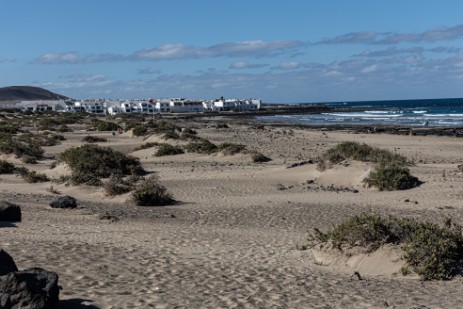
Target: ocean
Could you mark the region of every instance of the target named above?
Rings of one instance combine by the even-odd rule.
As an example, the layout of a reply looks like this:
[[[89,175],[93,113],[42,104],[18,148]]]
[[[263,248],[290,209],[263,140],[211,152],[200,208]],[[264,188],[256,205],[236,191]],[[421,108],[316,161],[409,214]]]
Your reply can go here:
[[[328,107],[336,108],[338,112],[330,112],[319,114],[280,115],[270,116],[261,116],[257,117],[258,120],[276,122],[307,124],[318,125],[342,124],[349,125],[383,125],[396,126],[419,127],[463,127],[463,98],[450,99],[403,100],[385,101],[338,102],[332,103],[325,103]]]

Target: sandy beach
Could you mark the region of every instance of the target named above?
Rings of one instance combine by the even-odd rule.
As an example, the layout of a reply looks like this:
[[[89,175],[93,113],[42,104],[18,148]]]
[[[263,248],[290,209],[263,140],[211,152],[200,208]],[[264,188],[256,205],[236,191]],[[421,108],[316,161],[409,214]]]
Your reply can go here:
[[[353,131],[325,131],[320,129],[260,126],[230,121],[227,128],[218,128],[210,123],[183,120],[177,125],[196,129],[199,136],[218,144],[225,142],[242,144],[271,158],[270,162],[254,164],[249,154],[232,155],[187,153],[173,156],[153,157],[154,148],[135,151],[136,147],[147,142],[166,142],[158,136],[134,137],[130,131],[113,137],[110,132],[88,132],[78,131],[62,133],[66,139],[60,145],[45,147],[45,159],[36,164],[26,164],[10,155],[0,155],[2,159],[57,178],[70,172],[63,165],[51,169],[50,165],[63,150],[80,145],[83,137],[89,134],[107,138],[108,142],[99,144],[138,157],[145,169],[158,175],[161,182],[178,202],[174,205],[161,207],[137,207],[127,202],[128,194],[115,197],[107,197],[102,188],[51,183],[29,184],[16,175],[0,175],[0,199],[21,205],[23,222],[0,226],[2,248],[12,256],[19,268],[41,267],[59,274],[61,308],[456,308],[461,307],[462,277],[457,277],[450,281],[422,281],[415,277],[404,277],[378,255],[363,264],[359,261],[351,267],[344,265],[319,265],[311,250],[298,251],[297,246],[306,242],[308,234],[314,227],[325,230],[350,215],[370,211],[442,222],[450,216],[455,223],[463,224],[463,174],[459,169],[463,139],[446,136],[418,136],[358,133]],[[402,154],[417,163],[409,168],[424,184],[411,190],[385,191],[365,187],[361,181],[373,167],[363,163],[352,162],[321,172],[312,164],[322,152],[344,141],[357,141]],[[47,204],[61,194],[73,196],[79,203],[78,209],[53,209]],[[359,270],[362,280],[352,275]],[[185,142],[168,140],[172,145]],[[60,194],[50,193],[50,186]]]

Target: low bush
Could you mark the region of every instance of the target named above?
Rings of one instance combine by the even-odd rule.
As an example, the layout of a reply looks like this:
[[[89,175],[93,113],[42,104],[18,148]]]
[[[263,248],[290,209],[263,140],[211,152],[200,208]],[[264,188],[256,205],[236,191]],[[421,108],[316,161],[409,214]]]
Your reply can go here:
[[[168,193],[166,188],[160,184],[158,179],[156,176],[152,176],[147,178],[139,185],[137,187],[131,196],[134,203],[139,206],[159,206],[170,205],[175,202],[170,194]]]
[[[133,190],[136,185],[137,180],[138,182],[138,177],[132,177],[132,176],[127,179],[125,179],[120,175],[114,175],[104,184],[104,188],[107,195],[112,196],[123,194],[124,194]]]
[[[144,171],[138,159],[135,158],[114,150],[108,147],[103,147],[96,145],[89,144],[65,150],[60,156],[60,160],[68,164],[72,171],[71,182],[75,184],[101,185],[100,178],[107,178],[114,174],[121,175],[140,175],[144,173]]]
[[[226,143],[222,143],[222,144],[218,146],[218,150],[223,152],[222,153],[225,155],[233,155],[237,153],[239,153],[245,150],[246,148],[244,145],[240,144]]]
[[[202,153],[207,154],[211,154],[215,152],[217,152],[218,148],[217,146],[208,140],[204,139],[200,139],[193,141],[186,145],[185,147],[188,152]]]
[[[86,135],[82,140],[83,142],[92,143],[103,142],[107,142],[107,139],[102,137]]]
[[[393,153],[389,151],[373,147],[363,143],[351,142],[343,142],[328,150],[319,158],[319,163],[318,165],[320,170],[333,164],[335,164],[347,159],[355,160],[365,162],[370,162],[375,163],[381,166],[394,164],[399,165],[404,165],[409,163],[405,157],[401,155]]]
[[[462,227],[452,224],[450,220],[443,226],[428,221],[424,222],[419,222],[413,219],[364,213],[350,217],[327,232],[322,232],[316,228],[309,238],[309,247],[319,244],[329,245],[342,250],[345,246],[350,247],[358,246],[364,248],[370,253],[386,243],[400,246],[405,252],[404,258],[407,264],[401,272],[405,274],[411,271],[416,273],[426,280],[433,279],[450,279],[461,272],[463,268],[463,244]]]
[[[163,137],[165,140],[170,139],[178,139],[181,137],[174,131],[168,131],[164,133]]]
[[[92,122],[93,128],[94,126],[97,131],[116,131],[121,128],[120,127],[119,125],[113,122],[99,120],[97,119],[93,119]]]
[[[404,156],[381,149],[372,147],[368,145],[355,142],[343,142],[325,152],[318,160],[317,168],[322,171],[334,164],[338,163],[344,160],[349,159],[367,162],[371,162],[376,164],[375,168],[370,173],[363,181],[369,187],[374,186],[381,190],[402,190],[414,188],[422,183],[417,178],[411,175],[409,169],[405,166],[412,164]]]
[[[19,167],[21,168],[16,168],[16,173],[20,175],[26,182],[31,183],[36,183],[45,182],[49,181],[49,179],[45,174],[36,172],[37,171],[31,171],[24,167]]]
[[[161,143],[153,142],[148,142],[146,143],[145,143],[141,145],[140,146],[135,148],[134,151],[146,149],[151,148],[157,146],[161,145],[159,144]]]
[[[17,158],[21,157],[25,155],[31,156],[37,158],[42,158],[44,151],[39,144],[35,141],[31,141],[27,142],[18,140],[17,138],[13,138],[13,136],[6,134],[2,134],[4,135],[0,135],[0,152],[7,154],[14,154]]]
[[[160,144],[159,147],[155,153],[154,156],[160,157],[161,156],[174,155],[183,154],[184,152],[182,148],[177,146],[175,146],[168,144]]]
[[[133,128],[132,133],[135,136],[144,136],[148,131],[148,130],[145,126],[139,125],[137,125]]]
[[[376,187],[380,190],[404,190],[413,188],[418,186],[420,182],[417,177],[411,175],[409,169],[405,167],[401,167],[396,165],[394,166],[378,167],[370,172],[369,175],[362,181],[370,187],[372,186]]]
[[[16,170],[16,169],[15,165],[7,161],[1,160],[0,161],[0,174],[13,174]]]

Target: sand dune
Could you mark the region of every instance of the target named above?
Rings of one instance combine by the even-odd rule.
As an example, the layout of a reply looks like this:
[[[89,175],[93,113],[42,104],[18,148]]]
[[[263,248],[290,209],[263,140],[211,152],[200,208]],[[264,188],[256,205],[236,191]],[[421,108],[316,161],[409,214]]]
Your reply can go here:
[[[456,223],[462,223],[463,174],[456,168],[461,162],[462,140],[443,137],[418,137],[356,134],[299,129],[273,128],[258,130],[248,126],[231,124],[229,129],[202,128],[197,124],[199,135],[217,143],[224,142],[241,143],[272,158],[272,162],[256,164],[246,155],[225,156],[221,155],[186,154],[153,158],[154,149],[132,151],[135,147],[149,141],[158,141],[159,137],[142,138],[120,135],[104,144],[137,156],[148,171],[157,173],[163,183],[179,203],[171,206],[150,208],[136,207],[127,203],[127,196],[107,198],[101,188],[67,186],[57,183],[27,184],[18,176],[0,175],[0,198],[22,205],[24,221],[13,227],[0,227],[2,247],[13,256],[19,268],[38,266],[57,272],[60,276],[62,308],[191,308],[460,308],[461,277],[448,282],[422,282],[417,279],[396,275],[401,264],[396,252],[385,248],[371,256],[355,254],[350,259],[314,256],[312,251],[296,251],[296,245],[304,243],[311,228],[326,229],[350,215],[370,211],[442,221],[450,215]],[[420,187],[405,191],[383,192],[363,187],[362,180],[371,168],[353,161],[323,172],[317,171],[313,163],[287,169],[289,164],[317,158],[320,153],[339,142],[348,140],[359,141],[398,152],[416,161],[411,172],[425,182]],[[51,185],[62,194],[72,195],[81,202],[76,210],[51,209],[47,204],[57,195],[47,191]],[[61,145],[46,148],[46,155],[56,155],[66,148],[79,145],[85,132],[64,133],[70,138]],[[67,174],[69,170],[63,165],[50,170],[48,162],[26,167],[44,172],[52,178]],[[321,189],[332,185],[357,189],[359,193]],[[359,271],[363,280],[357,280],[352,271]]]

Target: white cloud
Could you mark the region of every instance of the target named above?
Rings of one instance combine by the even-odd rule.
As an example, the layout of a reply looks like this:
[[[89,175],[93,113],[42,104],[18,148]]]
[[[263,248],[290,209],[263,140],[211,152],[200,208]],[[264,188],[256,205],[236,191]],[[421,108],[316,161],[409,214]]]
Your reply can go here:
[[[318,44],[370,44],[391,45],[406,42],[410,43],[431,42],[445,41],[458,39],[463,37],[463,25],[457,25],[449,27],[442,27],[425,30],[426,31],[415,33],[384,32],[367,31],[353,32],[337,36],[333,38],[328,38],[320,41]]]
[[[232,63],[229,67],[231,69],[245,69],[256,68],[260,68],[268,66],[268,64],[253,64],[246,61],[244,61],[240,60],[242,61],[237,61]]]
[[[295,61],[290,61],[292,62],[283,62],[279,64],[276,68],[276,69],[287,70],[292,70],[297,69],[301,67],[301,65],[300,63]]]
[[[372,73],[378,70],[378,66],[377,64],[373,64],[373,65],[368,66],[361,70],[361,73]]]

